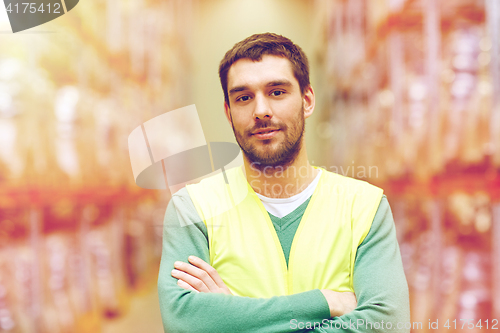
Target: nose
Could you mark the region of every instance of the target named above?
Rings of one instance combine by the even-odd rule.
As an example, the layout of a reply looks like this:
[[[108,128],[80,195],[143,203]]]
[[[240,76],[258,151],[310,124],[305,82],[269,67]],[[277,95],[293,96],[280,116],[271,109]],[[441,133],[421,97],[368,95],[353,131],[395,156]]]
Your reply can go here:
[[[259,94],[255,97],[255,104],[254,113],[253,115],[255,120],[259,120],[257,119],[263,120],[264,118],[271,119],[273,114],[270,106],[267,99],[263,95]]]

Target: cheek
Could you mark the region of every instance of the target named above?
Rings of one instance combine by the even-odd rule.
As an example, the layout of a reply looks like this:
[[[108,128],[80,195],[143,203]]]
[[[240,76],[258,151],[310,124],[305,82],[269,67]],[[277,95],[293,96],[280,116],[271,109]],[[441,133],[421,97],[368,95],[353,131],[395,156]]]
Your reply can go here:
[[[239,117],[234,117],[233,115],[233,128],[239,132],[244,132],[249,126],[248,122],[246,120]]]
[[[298,125],[298,121],[300,120],[304,113],[302,106],[302,101],[303,100],[299,99],[281,106],[280,109],[283,112],[273,114],[277,118],[278,118],[285,123],[290,127]]]
[[[293,98],[288,98],[284,100],[280,101],[276,101],[273,105],[274,110],[278,111],[279,110],[281,114],[288,116],[293,118],[296,113],[300,110],[302,109],[304,102],[300,95],[298,96],[293,96]],[[275,115],[277,115],[277,112],[275,112]]]

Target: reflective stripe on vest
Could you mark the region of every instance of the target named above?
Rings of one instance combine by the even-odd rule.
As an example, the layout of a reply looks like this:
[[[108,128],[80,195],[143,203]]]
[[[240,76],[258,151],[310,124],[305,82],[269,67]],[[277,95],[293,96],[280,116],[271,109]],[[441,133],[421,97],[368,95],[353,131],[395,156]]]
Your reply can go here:
[[[352,278],[357,248],[367,235],[383,194],[383,190],[366,182],[343,176],[323,170],[316,188],[300,222],[291,246],[288,269],[278,236],[267,212],[262,203],[248,183],[240,167],[225,171],[225,175],[219,174],[203,180],[197,184],[185,186],[200,216],[207,227],[210,253],[210,264],[216,269],[223,280],[234,295],[265,298],[298,293],[314,289],[329,289],[337,291],[354,291]]]

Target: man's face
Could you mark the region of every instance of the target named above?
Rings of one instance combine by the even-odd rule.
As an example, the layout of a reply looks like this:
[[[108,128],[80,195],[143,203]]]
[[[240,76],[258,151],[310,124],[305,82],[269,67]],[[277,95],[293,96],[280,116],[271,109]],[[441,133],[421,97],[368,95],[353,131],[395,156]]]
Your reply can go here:
[[[233,64],[228,73],[229,105],[225,105],[226,115],[232,126],[237,142],[250,162],[256,162],[261,163],[255,166],[260,169],[266,166],[288,166],[294,161],[301,149],[306,118],[311,114],[314,107],[314,96],[311,88],[302,96],[298,82],[293,74],[291,64],[287,58],[265,54],[260,61],[255,62],[250,59],[240,59]]]

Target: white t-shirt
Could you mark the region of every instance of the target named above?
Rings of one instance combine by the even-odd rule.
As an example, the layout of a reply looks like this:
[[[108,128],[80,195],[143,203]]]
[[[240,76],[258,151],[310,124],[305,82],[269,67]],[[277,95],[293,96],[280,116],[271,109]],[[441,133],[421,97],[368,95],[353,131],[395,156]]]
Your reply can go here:
[[[261,200],[266,210],[271,214],[279,218],[281,218],[287,215],[292,212],[307,200],[313,193],[319,181],[321,174],[322,170],[319,170],[319,172],[312,182],[308,186],[305,190],[291,197],[287,198],[270,198],[256,193]]]

